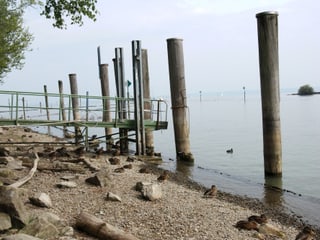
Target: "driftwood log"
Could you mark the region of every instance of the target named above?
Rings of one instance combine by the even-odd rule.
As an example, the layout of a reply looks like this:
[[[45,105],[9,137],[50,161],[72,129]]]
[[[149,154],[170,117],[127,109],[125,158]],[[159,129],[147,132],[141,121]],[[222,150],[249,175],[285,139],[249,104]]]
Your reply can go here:
[[[33,166],[29,172],[28,175],[27,175],[16,182],[8,186],[12,187],[17,188],[18,188],[24,184],[32,178],[37,169],[38,164],[39,160],[38,154],[36,153],[35,152],[36,159],[34,161]]]
[[[76,227],[92,236],[99,238],[97,239],[119,240],[138,240],[138,238],[134,237],[132,234],[126,233],[120,229],[117,228],[109,224],[104,222],[100,219],[94,216],[87,213],[81,212],[83,213],[80,213],[76,220]]]

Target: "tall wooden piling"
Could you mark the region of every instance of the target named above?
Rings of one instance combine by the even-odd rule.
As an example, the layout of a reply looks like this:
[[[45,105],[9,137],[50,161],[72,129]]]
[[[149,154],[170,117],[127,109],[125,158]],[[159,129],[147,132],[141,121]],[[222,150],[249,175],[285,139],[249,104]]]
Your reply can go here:
[[[73,117],[74,121],[78,121],[80,120],[79,103],[78,94],[77,79],[76,74],[69,74],[70,88],[71,93],[72,95],[71,100],[73,111]],[[78,143],[81,137],[81,130],[79,126],[75,126],[75,139],[76,143]]]
[[[261,95],[262,107],[263,129],[264,153],[264,159],[265,175],[271,175],[278,176],[282,175],[282,153],[281,138],[280,115],[280,104],[279,81],[279,69],[278,46],[278,12],[261,12],[256,15],[258,30],[259,53],[260,73]]]
[[[143,93],[143,83],[141,51],[141,41],[135,39],[132,43],[132,58],[133,80],[134,96],[134,100],[135,112],[134,112],[136,124],[136,155],[145,155],[145,139],[144,116],[144,106],[143,102],[144,98]]]
[[[104,122],[111,122],[110,101],[109,97],[110,97],[109,83],[108,68],[108,64],[100,64],[99,66],[99,70],[101,85],[102,94],[103,98],[103,114],[102,118]],[[105,128],[106,144],[106,150],[110,150],[112,146],[112,137],[111,139],[112,133],[112,128]]]
[[[143,78],[142,76],[143,82],[143,86],[144,106],[144,119],[147,120],[151,120],[152,115],[151,113],[152,109],[151,105],[150,86],[149,70],[148,63],[148,53],[146,49],[142,49],[141,51],[142,57],[142,72]],[[154,153],[154,143],[153,134],[152,130],[148,129],[145,129],[145,135],[146,151],[147,155],[153,155]]]
[[[63,90],[63,82],[64,81],[60,80],[58,82],[59,93],[60,99],[59,103],[60,101],[60,107],[62,120],[65,122],[66,120],[66,116],[64,103]],[[67,135],[67,128],[64,124],[63,127],[63,132],[65,138]]]
[[[181,160],[193,161],[194,159],[190,151],[189,130],[189,126],[187,116],[187,101],[185,81],[184,60],[183,50],[182,39],[170,38],[172,39],[167,39],[168,59],[169,65],[170,85],[171,95],[172,109],[174,129],[175,141],[177,158]]]
[[[115,76],[117,92],[118,97],[120,98],[118,102],[117,101],[118,106],[119,120],[122,121],[127,117],[126,107],[126,103],[124,99],[125,97],[125,75],[124,62],[124,58],[123,49],[121,48],[116,48],[115,51],[114,66],[115,72]],[[128,140],[128,130],[123,128],[119,128],[120,144],[120,150],[121,154],[123,154],[128,153],[129,149]]]

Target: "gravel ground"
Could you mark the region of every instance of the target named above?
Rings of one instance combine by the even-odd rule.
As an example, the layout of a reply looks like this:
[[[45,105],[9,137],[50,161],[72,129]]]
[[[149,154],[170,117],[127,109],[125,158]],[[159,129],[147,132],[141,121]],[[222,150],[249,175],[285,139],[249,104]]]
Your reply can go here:
[[[83,211],[96,216],[106,222],[135,236],[140,239],[222,239],[257,239],[257,232],[253,231],[239,230],[233,226],[240,220],[245,220],[250,216],[266,213],[269,218],[269,223],[284,232],[286,239],[295,239],[303,224],[292,216],[287,215],[280,209],[267,208],[260,201],[224,193],[219,191],[215,198],[203,198],[204,187],[189,180],[178,174],[170,173],[168,180],[164,181],[161,185],[163,195],[161,199],[156,201],[146,201],[141,197],[141,193],[135,190],[136,182],[156,182],[163,170],[136,158],[131,169],[127,169],[122,173],[116,173],[112,170],[128,163],[125,156],[121,156],[120,165],[112,165],[108,162],[109,156],[105,154],[97,158],[91,153],[86,155],[95,166],[109,170],[111,175],[111,184],[107,187],[97,187],[85,183],[85,179],[93,175],[94,171],[86,168],[84,173],[78,174],[67,172],[37,171],[31,180],[21,187],[28,189],[31,193],[44,192],[49,195],[53,203],[53,207],[46,210],[56,214],[65,221],[67,225],[74,226],[76,217]],[[58,141],[58,139],[33,132],[25,132],[23,128],[4,128],[0,138],[1,142],[9,141],[13,142],[22,141],[34,142],[39,141]],[[61,177],[70,175],[77,176],[74,181],[79,185],[75,188],[63,189],[57,188],[56,184],[62,181]],[[111,192],[121,197],[122,202],[113,202],[105,200],[107,192]],[[74,239],[95,239],[79,231],[75,231]],[[27,157],[16,150],[18,145],[10,145],[17,158],[26,159]],[[39,209],[26,202],[27,208],[31,211],[44,211]],[[151,168],[151,173],[140,173],[139,170],[143,167]],[[18,177],[26,175],[30,169],[25,169],[17,173]],[[40,157],[40,162],[49,162],[53,159]],[[281,239],[274,236],[268,236],[263,239]],[[34,148],[38,151],[43,151],[42,146]],[[318,234],[316,239],[320,239]],[[20,150],[24,147],[20,146]]]

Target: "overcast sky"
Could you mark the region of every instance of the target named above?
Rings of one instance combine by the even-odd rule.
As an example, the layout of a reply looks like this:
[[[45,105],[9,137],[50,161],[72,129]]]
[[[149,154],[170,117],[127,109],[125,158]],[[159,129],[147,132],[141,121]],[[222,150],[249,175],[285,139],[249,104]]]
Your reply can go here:
[[[1,87],[4,90],[30,91],[43,92],[43,85],[47,85],[49,92],[58,92],[58,80],[63,80],[65,92],[69,92],[69,86],[68,73],[77,73],[79,94],[85,94],[87,90],[92,95],[100,95],[100,82],[98,77],[97,54],[97,47],[101,45],[102,63],[109,63],[109,75],[111,87],[111,95],[114,95],[114,74],[112,61],[115,47],[122,47],[124,51],[126,73],[126,79],[132,80],[131,40],[141,40],[143,48],[148,50],[151,87],[152,96],[169,95],[169,83],[167,49],[166,39],[171,38],[183,38],[184,55],[187,93],[241,91],[243,86],[250,90],[260,90],[259,75],[257,25],[256,14],[263,11],[278,11],[279,35],[280,83],[281,89],[289,88],[298,89],[300,85],[309,84],[320,92],[320,4],[319,0],[177,0],[119,0],[115,1],[99,0],[98,7],[100,13],[96,22],[86,21],[83,27],[69,26],[67,30],[53,29],[51,21],[39,15],[39,10],[31,9],[27,12],[25,22],[35,39],[32,45],[32,51],[26,54],[25,67],[21,70],[16,70],[8,75]]]

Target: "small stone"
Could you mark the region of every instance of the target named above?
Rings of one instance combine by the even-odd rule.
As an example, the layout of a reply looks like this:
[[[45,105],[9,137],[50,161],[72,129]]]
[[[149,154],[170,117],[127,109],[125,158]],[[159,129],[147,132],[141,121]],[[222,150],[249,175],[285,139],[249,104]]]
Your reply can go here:
[[[6,156],[4,157],[9,156],[10,152],[6,147],[0,147],[0,156]]]
[[[77,184],[75,182],[71,181],[64,181],[62,182],[61,182],[55,185],[58,187],[61,188],[73,188],[77,187]]]
[[[121,202],[122,201],[120,197],[118,195],[111,193],[113,192],[108,192],[107,195],[106,199],[112,201],[117,201]]]
[[[10,229],[12,227],[11,220],[10,216],[8,214],[0,212],[0,232],[6,230]]]
[[[31,203],[37,206],[41,207],[45,207],[50,208],[52,207],[52,203],[50,197],[45,193],[37,193],[34,197],[30,197],[29,199]]]
[[[66,176],[62,176],[61,179],[65,181],[68,181],[72,180],[77,179],[80,177],[76,175],[68,175]]]

